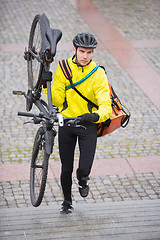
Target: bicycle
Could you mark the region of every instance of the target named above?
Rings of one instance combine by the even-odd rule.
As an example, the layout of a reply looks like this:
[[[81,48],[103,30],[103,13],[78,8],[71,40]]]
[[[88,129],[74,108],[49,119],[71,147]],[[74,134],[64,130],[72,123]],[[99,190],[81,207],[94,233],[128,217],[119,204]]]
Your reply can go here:
[[[60,40],[62,36],[62,32],[58,29],[51,29],[49,21],[45,14],[40,15],[36,15],[33,20],[31,27],[29,38],[28,50],[25,48],[24,58],[27,62],[28,80],[28,88],[27,92],[14,90],[12,93],[16,95],[23,95],[26,99],[26,112],[18,112],[18,116],[23,116],[32,117],[32,122],[35,124],[41,124],[42,126],[38,128],[34,141],[30,169],[30,192],[31,202],[34,207],[38,207],[41,203],[44,195],[46,185],[48,170],[48,164],[50,156],[52,153],[54,144],[54,140],[57,133],[55,127],[56,125],[63,126],[64,123],[62,115],[59,114],[58,109],[52,103],[51,87],[51,83],[47,81],[48,103],[41,99],[42,85],[42,75],[43,71],[49,71],[50,65],[54,60],[54,56],[56,55],[56,51],[57,45]],[[77,118],[67,118],[67,126],[75,126],[79,127],[78,123],[79,119]],[[40,112],[39,114],[29,113],[32,108],[33,104],[38,108]],[[31,123],[29,121],[25,123]]]

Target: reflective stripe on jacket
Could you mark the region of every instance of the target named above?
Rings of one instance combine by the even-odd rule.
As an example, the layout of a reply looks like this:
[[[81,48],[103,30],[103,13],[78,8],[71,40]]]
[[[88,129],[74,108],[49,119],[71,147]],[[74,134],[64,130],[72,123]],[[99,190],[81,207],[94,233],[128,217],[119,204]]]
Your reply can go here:
[[[56,70],[55,69],[53,84],[51,85],[52,97],[52,101],[54,105],[58,107],[63,117],[75,117],[89,112],[88,102],[83,99],[79,94],[75,92],[75,90],[71,88],[65,91],[66,86],[70,85],[70,82],[65,77],[59,64]],[[76,86],[77,89],[87,98],[98,106],[98,111],[96,108],[92,108],[92,112],[98,113],[100,117],[97,123],[102,122],[108,119],[111,115],[112,111],[110,98],[109,94],[109,90],[108,81],[105,72],[100,66],[88,79]],[[88,65],[83,67],[79,67],[73,62],[72,58],[68,58],[68,62],[71,69],[73,78],[72,79],[73,83],[77,82],[83,78],[93,70],[96,65],[96,63],[92,61]],[[44,89],[45,94],[48,89]]]

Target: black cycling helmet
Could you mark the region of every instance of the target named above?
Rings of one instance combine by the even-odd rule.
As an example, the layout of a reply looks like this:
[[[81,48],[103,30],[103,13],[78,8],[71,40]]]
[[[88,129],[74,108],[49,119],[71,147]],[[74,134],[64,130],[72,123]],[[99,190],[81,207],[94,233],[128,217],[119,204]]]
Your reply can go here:
[[[80,33],[75,36],[73,40],[73,44],[75,48],[76,47],[77,49],[77,47],[92,48],[96,48],[97,46],[97,42],[93,34],[89,33],[83,33],[85,32],[81,33]]]

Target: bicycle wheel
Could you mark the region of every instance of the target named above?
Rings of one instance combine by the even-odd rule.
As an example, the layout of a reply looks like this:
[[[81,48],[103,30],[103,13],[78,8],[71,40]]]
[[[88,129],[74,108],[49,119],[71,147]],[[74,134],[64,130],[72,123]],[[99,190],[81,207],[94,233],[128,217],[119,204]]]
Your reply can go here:
[[[35,90],[35,88],[39,88],[38,87],[41,77],[43,69],[43,65],[40,61],[39,63],[38,60],[30,54],[29,53],[27,60],[28,79],[28,89]],[[30,32],[29,39],[29,43],[28,50],[30,50],[39,57],[40,57],[41,53],[42,39],[41,35],[40,22],[39,24],[40,19],[40,15],[36,15],[34,19],[33,20]]]
[[[48,162],[50,155],[46,153],[45,149],[45,145],[44,132],[43,127],[40,127],[37,132],[34,142],[32,156],[30,172],[30,188],[31,202],[34,207],[38,207],[41,204],[45,190],[46,183],[48,170]]]

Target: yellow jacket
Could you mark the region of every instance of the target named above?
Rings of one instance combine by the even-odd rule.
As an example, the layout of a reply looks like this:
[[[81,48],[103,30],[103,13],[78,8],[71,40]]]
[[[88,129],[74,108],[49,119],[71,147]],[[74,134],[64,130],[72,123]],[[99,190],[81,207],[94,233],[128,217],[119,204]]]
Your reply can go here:
[[[83,99],[79,94],[75,92],[75,90],[71,88],[65,91],[66,86],[70,85],[69,80],[65,78],[65,77],[59,64],[56,70],[55,69],[53,84],[51,85],[52,99],[53,104],[58,107],[63,117],[76,117],[85,113],[89,113],[88,102]],[[105,72],[100,66],[92,75],[83,82],[77,85],[76,87],[84,96],[97,105],[98,105],[99,109],[93,108],[92,111],[98,113],[100,117],[97,123],[102,122],[110,118],[112,111],[110,98],[109,94],[109,90],[108,81]],[[72,58],[68,58],[68,62],[72,72],[72,79],[73,83],[77,82],[83,78],[93,70],[96,65],[96,63],[91,60],[90,64],[84,67],[79,67],[73,62]],[[47,89],[44,89],[45,94],[47,93]]]

